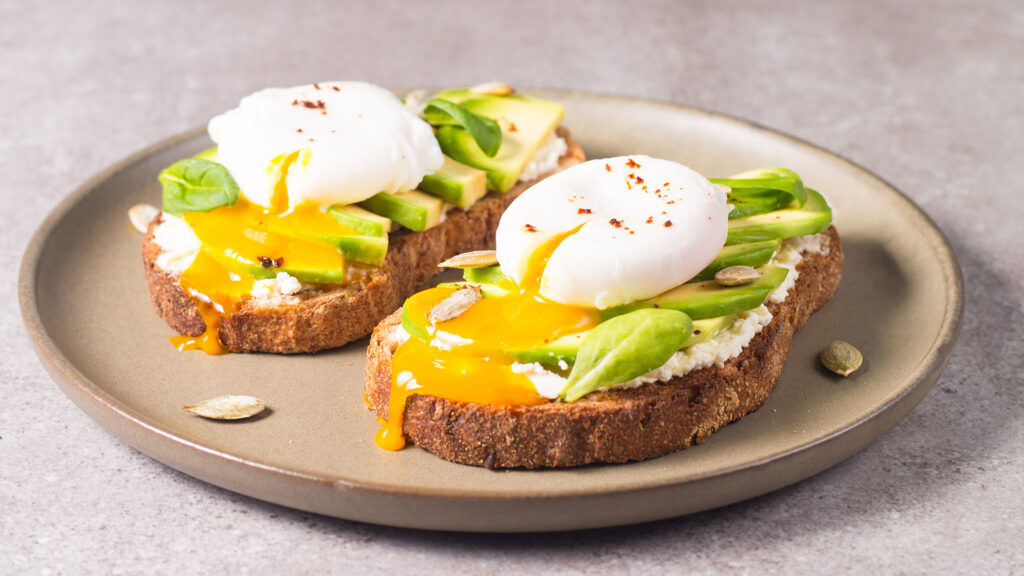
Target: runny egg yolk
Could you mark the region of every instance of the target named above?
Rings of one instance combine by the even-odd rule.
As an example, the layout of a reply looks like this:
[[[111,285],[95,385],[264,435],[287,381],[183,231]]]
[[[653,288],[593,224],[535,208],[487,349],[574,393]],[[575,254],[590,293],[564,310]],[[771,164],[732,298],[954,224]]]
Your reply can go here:
[[[561,337],[591,329],[601,321],[597,309],[560,304],[546,299],[539,295],[540,280],[548,260],[560,242],[577,230],[573,230],[556,237],[533,255],[522,286],[517,286],[508,279],[500,285],[510,290],[506,296],[480,299],[455,319],[433,323],[428,320],[431,309],[457,290],[453,288],[432,288],[416,294],[406,304],[406,312],[415,324],[426,327],[432,341],[441,332],[471,341],[447,351],[414,336],[397,348],[392,359],[392,377],[387,420],[379,418],[380,429],[375,436],[377,446],[389,450],[398,450],[406,445],[402,430],[407,401],[410,396],[422,394],[458,401],[496,405],[533,405],[547,403],[549,399],[538,394],[529,377],[511,370],[515,359],[508,353],[518,350],[528,350]]]
[[[202,247],[193,262],[182,275],[181,284],[193,299],[205,324],[205,331],[200,337],[178,336],[169,339],[179,350],[202,350],[210,354],[222,354],[228,351],[220,340],[220,326],[249,296],[257,280],[275,277],[282,269],[304,280],[329,283],[342,283],[350,279],[355,268],[347,265],[339,246],[331,242],[332,238],[356,235],[356,231],[342,225],[314,204],[304,203],[289,209],[283,174],[277,187],[269,209],[240,197],[234,205],[222,207],[209,212],[187,212],[184,218],[201,242]]]

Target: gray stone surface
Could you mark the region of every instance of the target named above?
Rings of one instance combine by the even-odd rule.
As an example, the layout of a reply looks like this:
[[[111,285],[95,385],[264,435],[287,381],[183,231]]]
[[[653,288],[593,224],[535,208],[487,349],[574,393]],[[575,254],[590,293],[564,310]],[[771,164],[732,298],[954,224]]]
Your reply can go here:
[[[785,2],[452,2],[21,2],[0,1],[0,158],[3,186],[0,192],[0,339],[0,573],[338,572],[451,574],[508,571],[542,573],[766,572],[771,573],[1024,573],[1024,308],[1024,274],[1021,267],[1024,202],[1019,181],[1024,139],[1024,5],[1017,1]],[[729,508],[652,524],[579,533],[515,536],[439,534],[363,525],[306,514],[252,500],[193,480],[140,454],[92,422],[58,391],[30,351],[16,304],[16,268],[32,230],[62,197],[89,176],[142,147],[200,124],[254,89],[326,79],[362,79],[393,87],[464,84],[497,78],[519,85],[583,90],[663,99],[750,119],[822,145],[874,170],[918,202],[947,234],[961,261],[967,288],[966,320],[958,348],[938,385],[907,419],[855,457],[798,485]]]

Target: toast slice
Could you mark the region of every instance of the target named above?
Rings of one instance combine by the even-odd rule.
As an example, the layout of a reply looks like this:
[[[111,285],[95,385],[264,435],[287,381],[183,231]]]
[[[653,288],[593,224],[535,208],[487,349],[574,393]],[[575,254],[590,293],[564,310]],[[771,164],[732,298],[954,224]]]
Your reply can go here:
[[[767,304],[774,317],[750,342],[740,355],[721,366],[701,369],[676,378],[631,389],[598,391],[572,403],[556,402],[532,406],[500,406],[459,402],[431,396],[411,395],[405,409],[403,430],[410,442],[445,459],[459,463],[496,468],[537,468],[578,466],[592,463],[637,461],[661,456],[705,441],[714,431],[760,407],[779,379],[794,332],[831,298],[840,280],[843,258],[838,232],[832,226],[824,233],[821,253],[806,253],[797,267],[799,275],[787,298],[779,304]],[[366,398],[379,417],[387,420],[391,381],[391,357],[398,344],[392,333],[401,323],[401,309],[379,325],[371,337],[368,350]]]
[[[368,335],[378,323],[399,306],[425,281],[437,273],[437,266],[444,260],[462,252],[494,248],[495,231],[502,213],[515,198],[536,181],[583,161],[584,153],[565,128],[559,127],[557,133],[568,143],[568,150],[559,160],[558,168],[536,180],[519,183],[505,194],[490,193],[467,210],[452,207],[441,224],[422,232],[403,230],[391,234],[387,255],[382,265],[359,282],[346,285],[317,285],[304,289],[292,298],[245,300],[236,312],[221,321],[220,338],[225,347],[237,352],[306,353],[340,346]],[[154,230],[161,220],[159,216],[149,226],[142,249],[146,279],[153,307],[170,326],[182,335],[200,336],[206,328],[194,302],[180,283],[180,276],[169,274],[155,264],[162,249],[154,240]]]

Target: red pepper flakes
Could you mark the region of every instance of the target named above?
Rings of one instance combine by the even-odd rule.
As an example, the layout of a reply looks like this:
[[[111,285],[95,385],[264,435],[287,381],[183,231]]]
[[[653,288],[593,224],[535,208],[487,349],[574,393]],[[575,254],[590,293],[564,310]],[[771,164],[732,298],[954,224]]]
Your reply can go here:
[[[630,168],[640,168],[641,166],[640,164],[636,162],[631,158],[629,158],[626,163],[626,166]]]
[[[509,122],[508,129],[509,132],[512,133],[518,132],[518,129],[514,122]]]
[[[578,214],[588,214],[592,213],[592,210],[588,208],[579,208],[578,210]]]
[[[664,227],[670,227],[673,225],[671,221],[672,220],[666,220],[664,223]]]
[[[296,132],[301,133],[304,131],[300,128],[299,127],[296,131]]]
[[[321,89],[318,83],[314,83],[313,86],[315,90],[319,90]]]
[[[322,114],[326,115],[326,106],[323,100],[318,100],[314,102],[310,100],[300,100],[295,99],[292,103],[293,106],[302,106],[309,109],[316,109],[321,110]]]
[[[655,217],[651,216],[646,219],[645,223],[649,224],[653,223],[654,218]]]
[[[531,224],[524,224],[524,229],[529,232],[536,232],[537,228]]]
[[[340,92],[340,88],[336,86],[332,86],[331,89],[337,92]]]
[[[666,182],[662,185],[665,187],[669,187],[670,186],[670,182]]]
[[[611,172],[611,168],[609,164],[606,163],[605,165],[606,171]]]
[[[616,228],[621,228],[622,226],[622,221],[619,220],[615,218],[613,218],[609,220],[609,224]]]

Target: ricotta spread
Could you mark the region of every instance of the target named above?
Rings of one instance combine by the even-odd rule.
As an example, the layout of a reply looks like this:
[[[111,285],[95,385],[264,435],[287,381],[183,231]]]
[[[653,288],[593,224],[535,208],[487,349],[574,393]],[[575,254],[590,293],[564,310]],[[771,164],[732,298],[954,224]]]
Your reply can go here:
[[[162,250],[155,262],[156,266],[171,275],[181,275],[190,266],[201,247],[201,242],[183,218],[167,213],[163,213],[159,224],[155,227],[153,240]]]
[[[823,254],[825,249],[824,236],[820,234],[785,238],[778,252],[773,258],[772,263],[778,266],[786,268],[790,271],[781,285],[768,296],[767,303],[778,304],[785,300],[790,290],[795,284],[799,276],[797,266],[803,259],[805,254]]]
[[[563,138],[552,132],[546,141],[538,151],[520,176],[519,181],[531,181],[536,179],[542,175],[555,170],[558,166],[559,160],[568,150],[568,144]]]
[[[260,299],[273,299],[282,296],[292,296],[298,293],[302,290],[302,284],[298,279],[285,272],[278,272],[275,278],[257,280],[254,285],[251,291],[253,298]]]
[[[441,350],[448,351],[461,346],[472,344],[473,340],[461,337],[457,335],[444,331],[438,330],[434,332],[430,341],[430,346],[437,348]]]

